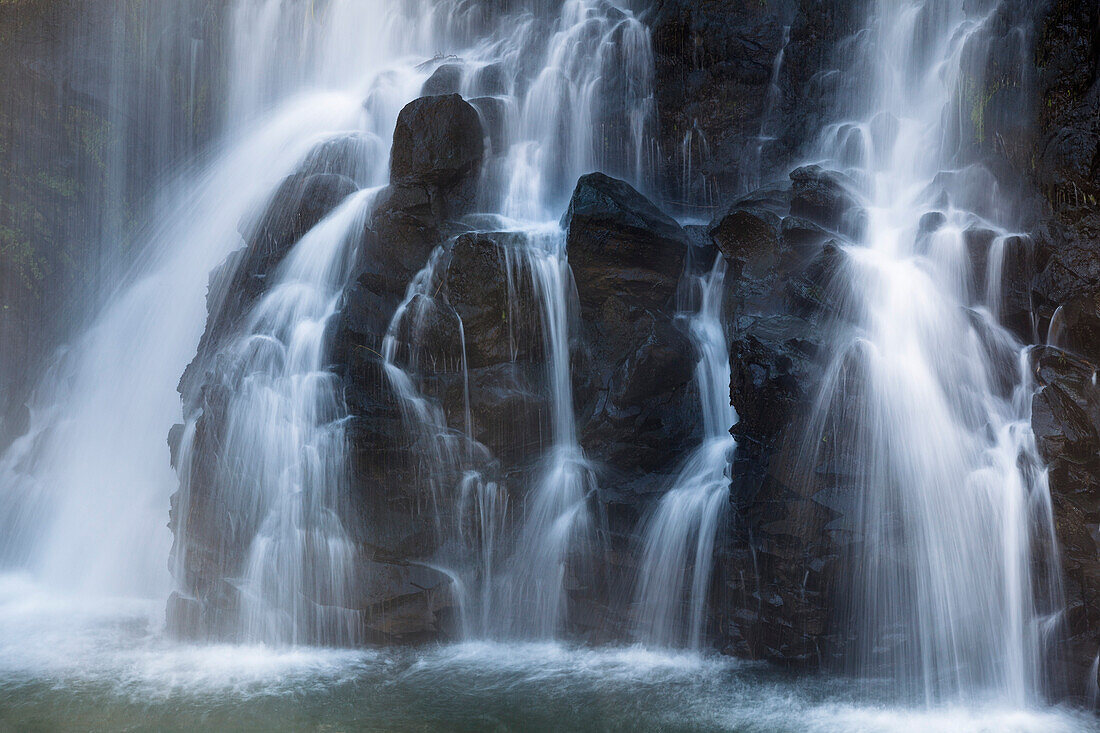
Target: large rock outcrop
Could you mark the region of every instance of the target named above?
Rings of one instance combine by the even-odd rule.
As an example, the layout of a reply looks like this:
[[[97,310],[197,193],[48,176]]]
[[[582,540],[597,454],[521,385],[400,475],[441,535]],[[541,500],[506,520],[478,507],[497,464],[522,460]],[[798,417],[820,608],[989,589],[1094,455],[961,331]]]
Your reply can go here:
[[[397,402],[382,365],[382,342],[406,286],[443,241],[453,219],[468,211],[475,199],[484,138],[478,114],[458,96],[423,98],[401,111],[391,155],[391,185],[380,194],[361,241],[362,266],[346,294],[344,307],[332,328],[334,359],[350,415],[347,428],[353,485],[359,487],[341,521],[356,548],[356,576],[348,605],[360,621],[359,637],[369,641],[396,643],[436,638],[455,626],[452,581],[440,572],[415,562],[431,555],[431,532],[414,518],[417,497],[408,498],[413,462]],[[211,275],[210,316],[197,356],[180,382],[187,414],[198,415],[188,454],[181,453],[182,428],[170,435],[175,460],[188,455],[186,496],[174,496],[172,524],[178,543],[187,542],[180,582],[189,593],[174,596],[169,605],[169,620],[180,634],[216,638],[233,634],[240,594],[233,579],[240,577],[251,537],[232,500],[217,487],[230,399],[242,375],[221,352],[236,335],[252,306],[266,292],[279,265],[302,237],[358,188],[378,152],[373,142],[354,135],[322,142],[276,190],[256,219],[241,223],[244,245]]]
[[[719,554],[715,610],[721,646],[727,653],[799,665],[826,663],[842,650],[833,611],[840,552],[829,480],[803,459],[806,421],[820,386],[829,324],[837,315],[831,296],[843,256],[822,225],[834,220],[832,210],[800,212],[820,216],[821,224],[797,215],[807,172],[792,173],[793,184],[762,189],[733,204],[709,226],[709,233],[728,265],[726,308],[731,360],[731,398],[740,420],[732,431],[739,445],[734,461],[731,521]]]

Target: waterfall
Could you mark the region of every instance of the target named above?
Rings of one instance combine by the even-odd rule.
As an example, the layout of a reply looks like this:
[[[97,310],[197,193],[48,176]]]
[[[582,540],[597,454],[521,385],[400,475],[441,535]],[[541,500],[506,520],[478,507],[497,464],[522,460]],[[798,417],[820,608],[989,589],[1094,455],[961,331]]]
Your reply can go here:
[[[205,315],[204,292],[210,270],[235,247],[237,222],[264,198],[270,177],[285,175],[308,148],[315,131],[338,128],[355,108],[330,97],[313,97],[309,105],[279,114],[237,142],[221,160],[178,181],[175,215],[151,225],[146,246],[150,255],[85,334],[61,352],[36,392],[30,429],[0,459],[0,475],[9,498],[0,510],[0,526],[10,527],[0,542],[0,559],[54,586],[84,594],[163,595],[171,588],[166,564],[171,539],[162,522],[174,484],[165,437],[180,415],[176,383],[197,346]],[[240,171],[252,172],[242,181]]]
[[[601,166],[645,186],[645,143],[652,112],[652,61],[647,30],[629,12],[611,3],[569,0],[549,19],[521,14],[507,33],[462,50],[459,89],[471,97],[485,68],[498,69],[500,98],[507,108],[499,137],[507,142],[505,154],[487,162],[480,193],[490,233],[502,240],[498,254],[509,283],[508,310],[535,307],[538,333],[511,333],[513,340],[541,339],[544,391],[550,405],[550,438],[528,492],[516,501],[516,488],[493,473],[494,456],[469,434],[469,383],[462,337],[466,411],[461,424],[449,424],[439,398],[426,386],[418,356],[430,315],[448,307],[436,294],[447,247],[438,250],[409,287],[389,329],[384,346],[385,370],[415,444],[441,550],[431,563],[460,579],[465,634],[517,638],[552,638],[561,630],[566,607],[566,575],[591,551],[595,534],[589,503],[595,480],[576,436],[570,368],[569,333],[576,296],[565,250],[565,234],[556,222],[579,175]],[[528,293],[532,302],[519,304],[520,292]],[[533,62],[538,64],[530,80],[524,78]],[[480,97],[472,99],[476,107],[487,108]]]
[[[542,313],[543,335],[552,408],[552,443],[520,536],[505,594],[513,616],[511,628],[522,636],[552,637],[559,631],[565,611],[565,576],[571,554],[585,555],[592,540],[592,520],[587,502],[595,484],[592,471],[578,442],[574,414],[569,352],[569,297],[575,295],[565,255],[565,238],[562,232],[554,232],[531,238],[526,258]]]
[[[241,626],[246,639],[288,643],[312,641],[348,644],[357,639],[353,612],[345,611],[354,570],[352,545],[340,521],[339,505],[346,495],[345,408],[335,375],[326,370],[325,327],[335,314],[357,253],[352,245],[358,242],[375,191],[367,190],[354,195],[301,239],[280,267],[273,285],[248,317],[241,337],[224,354],[235,363],[229,368],[240,376],[233,388],[220,464],[219,489],[230,494],[236,515],[258,523],[248,551],[242,588]]]
[[[636,636],[644,643],[667,647],[685,646],[695,650],[702,649],[716,538],[729,499],[731,458],[736,444],[729,431],[737,421],[736,411],[730,406],[729,389],[731,373],[729,352],[721,316],[727,266],[724,257],[718,257],[710,273],[693,279],[699,301],[698,311],[691,318],[690,333],[701,355],[694,375],[699,391],[704,426],[703,441],[686,460],[646,526],[642,537],[643,559],[639,575],[636,626]]]
[[[983,90],[988,28],[997,16],[997,2],[959,3],[938,0],[872,1],[867,29],[854,39],[853,90],[842,101],[852,118],[825,130],[818,152],[865,215],[850,212],[836,224],[847,243],[842,318],[833,337],[834,355],[808,432],[818,467],[851,486],[861,540],[849,562],[847,618],[857,646],[852,662],[860,673],[894,677],[904,692],[929,701],[991,695],[1020,705],[1035,702],[1042,693],[1050,630],[1060,606],[1050,496],[1030,425],[1031,386],[1025,351],[992,315],[997,306],[983,289],[982,249],[1013,231],[1013,203],[974,160],[968,136]]]

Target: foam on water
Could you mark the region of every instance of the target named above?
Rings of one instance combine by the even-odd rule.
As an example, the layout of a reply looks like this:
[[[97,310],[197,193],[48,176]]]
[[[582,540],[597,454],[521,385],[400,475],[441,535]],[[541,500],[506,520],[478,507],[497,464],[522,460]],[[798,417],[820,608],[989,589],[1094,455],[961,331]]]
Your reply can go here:
[[[855,702],[858,693],[850,680],[786,676],[764,665],[686,652],[665,652],[637,647],[582,648],[554,642],[471,642],[418,649],[350,650],[252,645],[197,645],[169,642],[161,633],[161,609],[148,601],[108,599],[79,603],[42,588],[24,576],[1,576],[0,581],[0,625],[11,632],[0,637],[0,727],[20,728],[32,723],[56,729],[115,729],[149,726],[165,730],[258,727],[271,730],[358,727],[447,730],[501,726],[539,730],[646,729],[736,731],[850,731],[873,733],[932,731],[1051,733],[1099,730],[1096,719],[1061,709],[1007,709],[994,704],[913,708]]]

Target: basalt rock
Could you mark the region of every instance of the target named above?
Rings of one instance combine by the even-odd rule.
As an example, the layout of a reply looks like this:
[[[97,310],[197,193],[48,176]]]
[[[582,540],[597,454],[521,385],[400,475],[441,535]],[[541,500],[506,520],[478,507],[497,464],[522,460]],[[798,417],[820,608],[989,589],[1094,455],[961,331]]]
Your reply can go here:
[[[710,224],[709,230],[727,264],[726,329],[730,339],[731,399],[740,420],[731,430],[738,443],[734,461],[730,521],[718,554],[712,619],[721,647],[729,654],[809,667],[829,662],[844,645],[832,614],[843,549],[834,522],[844,513],[803,453],[806,423],[821,384],[830,322],[838,316],[835,279],[843,266],[844,256],[820,226],[794,214],[794,199],[805,194],[796,181],[795,189],[775,189],[749,194]],[[819,216],[821,212],[801,205],[797,211]]]
[[[569,596],[571,625],[586,638],[622,638],[629,627],[628,610],[617,603],[636,569],[633,543],[638,521],[653,504],[683,458],[700,440],[699,398],[692,377],[698,356],[681,320],[676,317],[678,283],[687,266],[689,248],[696,248],[692,236],[629,185],[598,173],[581,177],[562,223],[580,311],[572,322],[572,379],[579,442],[598,473],[598,516],[606,519],[610,551],[599,560],[609,577],[601,588],[579,588]]]
[[[428,192],[434,212],[441,216],[459,216],[469,204],[476,187],[477,177],[484,155],[484,133],[476,110],[456,94],[424,97],[409,103],[399,115],[394,135],[391,157],[391,185],[402,188],[422,188]]]
[[[377,272],[365,274],[376,292],[383,291],[391,295],[400,295],[408,282],[426,263],[431,253],[445,239],[449,222],[471,210],[476,200],[478,180],[484,155],[484,132],[477,111],[457,95],[420,98],[407,105],[400,113],[395,131],[391,159],[391,185],[381,194],[370,223],[371,239],[365,249],[365,262]]]
[[[463,73],[463,66],[459,64],[443,64],[436,69],[422,87],[421,92],[422,97],[456,94],[460,92]]]
[[[562,223],[568,234],[567,250],[583,312],[593,314],[609,296],[619,297],[639,306],[655,309],[667,309],[672,303],[683,268],[688,238],[681,227],[628,184],[598,173],[582,176],[578,183]]]
[[[675,319],[675,295],[690,243],[684,229],[626,183],[598,173],[580,178],[562,225],[567,230],[567,252],[581,308],[581,347],[575,354],[574,377],[581,442],[590,455],[624,473],[660,470],[696,432],[689,425],[691,411],[690,383],[695,360],[694,348]]]
[[[1081,693],[1100,642],[1100,548],[1094,529],[1100,522],[1100,392],[1096,385],[1096,375],[1100,367],[1092,361],[1049,347],[1040,347],[1031,352],[1031,363],[1038,390],[1034,395],[1032,421],[1040,454],[1047,463],[1056,535],[1060,546],[1066,607],[1065,622],[1070,690]]]
[[[330,332],[335,368],[349,412],[346,427],[353,490],[341,520],[359,551],[357,566],[372,569],[355,587],[360,596],[349,604],[362,623],[362,634],[377,641],[402,642],[440,636],[453,621],[449,578],[408,564],[433,553],[435,537],[416,513],[424,497],[417,493],[415,451],[384,364],[383,343],[393,315],[410,280],[444,240],[453,219],[472,206],[483,152],[483,133],[476,111],[456,96],[420,99],[403,109],[395,132],[389,188],[378,198],[360,246],[362,266],[346,293],[343,307]],[[171,615],[180,623],[177,632],[219,638],[229,634],[240,597],[232,579],[239,576],[251,536],[218,492],[217,458],[223,444],[229,399],[241,377],[218,351],[293,246],[363,182],[376,146],[370,137],[349,136],[324,142],[308,154],[300,170],[281,184],[260,217],[244,226],[246,247],[233,255],[212,278],[211,313],[199,353],[181,383],[189,414],[201,414],[195,426],[188,497],[174,500],[173,525],[177,532],[186,522],[188,544],[183,583],[190,595],[174,600]]]

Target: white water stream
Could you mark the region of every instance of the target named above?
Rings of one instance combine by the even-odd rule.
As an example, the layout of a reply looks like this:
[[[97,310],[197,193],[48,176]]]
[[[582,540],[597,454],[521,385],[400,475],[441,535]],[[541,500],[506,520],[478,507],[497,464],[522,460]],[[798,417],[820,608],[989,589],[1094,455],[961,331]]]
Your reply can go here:
[[[879,0],[858,48],[873,73],[864,99],[852,101],[852,122],[826,130],[819,157],[851,175],[853,194],[867,210],[866,227],[847,245],[851,327],[838,330],[835,361],[817,418],[823,431],[834,396],[851,397],[858,418],[846,444],[855,446],[866,549],[856,560],[851,615],[863,644],[859,671],[885,675],[930,702],[993,696],[993,707],[870,708],[824,683],[804,692],[761,672],[636,650],[578,651],[547,644],[458,647],[412,660],[330,650],[176,645],[162,635],[163,602],[170,591],[168,498],[186,478],[170,470],[166,435],[182,416],[176,386],[203,333],[209,272],[241,244],[237,226],[257,215],[281,181],[321,142],[346,133],[361,133],[381,153],[363,164],[360,186],[386,184],[385,152],[399,111],[439,66],[458,63],[463,94],[489,94],[503,102],[503,150],[483,171],[481,209],[511,218],[506,229],[520,234],[510,269],[538,295],[551,425],[537,480],[522,506],[507,506],[498,487],[466,470],[470,453],[454,452],[442,491],[479,503],[481,548],[466,586],[469,634],[545,640],[561,632],[570,564],[592,539],[591,471],[577,441],[569,367],[569,323],[574,295],[558,217],[579,174],[599,168],[646,186],[653,62],[646,28],[629,9],[609,0],[569,0],[499,15],[460,0],[331,0],[327,3],[235,0],[224,136],[209,156],[164,183],[169,206],[144,229],[148,255],[126,276],[91,327],[45,371],[33,402],[31,429],[0,457],[0,578],[0,702],[33,723],[36,700],[55,707],[65,686],[78,686],[86,710],[104,709],[107,719],[80,713],[58,724],[108,728],[147,714],[127,707],[133,694],[193,706],[260,703],[274,724],[287,712],[271,699],[290,688],[309,697],[318,717],[361,723],[350,710],[393,678],[434,686],[465,679],[503,698],[519,690],[549,725],[577,722],[574,699],[593,707],[580,723],[668,724],[667,712],[651,708],[622,718],[639,686],[657,699],[674,687],[686,690],[675,708],[702,727],[739,729],[761,723],[774,730],[847,728],[1068,729],[1092,725],[1060,710],[1027,712],[1040,702],[1051,630],[1057,622],[1056,569],[1035,567],[1053,557],[1049,497],[1029,426],[1030,383],[1020,375],[1010,393],[1000,392],[988,341],[1015,344],[995,321],[996,303],[972,289],[965,229],[976,225],[1009,235],[1013,218],[961,153],[959,100],[975,74],[973,49],[996,6],[989,0],[962,7],[946,0]],[[344,408],[326,368],[324,329],[337,307],[372,194],[370,188],[353,195],[298,243],[234,340],[243,382],[227,449],[249,481],[225,481],[253,525],[242,583],[241,637],[251,642],[344,644],[356,641],[347,619],[308,600],[339,607],[349,549],[339,518]],[[693,320],[706,440],[688,460],[649,526],[638,625],[640,637],[659,646],[701,647],[713,547],[729,481],[729,362],[719,319],[722,268],[701,282],[702,307]],[[470,427],[446,426],[394,349],[386,363],[411,428],[433,436]],[[451,695],[481,728],[485,700]],[[940,209],[946,223],[927,237],[918,232],[921,216]],[[858,396],[840,394],[850,368],[863,378]],[[584,688],[605,685],[615,703],[606,710]],[[422,714],[444,726],[456,719],[424,702]],[[478,85],[491,65],[502,82],[491,92]],[[402,693],[368,709],[381,720]],[[515,537],[497,542],[510,516]]]
[[[846,174],[850,192],[867,217],[847,219],[845,316],[852,325],[839,325],[833,345],[835,355],[809,434],[812,452],[830,456],[851,483],[864,544],[850,562],[851,607],[842,610],[859,645],[854,664],[862,674],[888,674],[906,692],[930,702],[994,695],[1024,706],[1040,700],[1061,605],[1049,491],[1030,425],[1031,386],[1022,347],[995,320],[983,281],[981,230],[991,231],[990,242],[1011,232],[1013,205],[972,158],[972,104],[982,96],[989,31],[999,5],[995,1],[963,4],[942,0],[882,0],[871,4],[868,30],[855,40],[854,64],[872,75],[845,102],[852,120],[825,130],[819,150],[822,161]],[[922,231],[921,218],[933,210],[942,213],[940,226]],[[1006,374],[1013,388],[1001,389]]]

